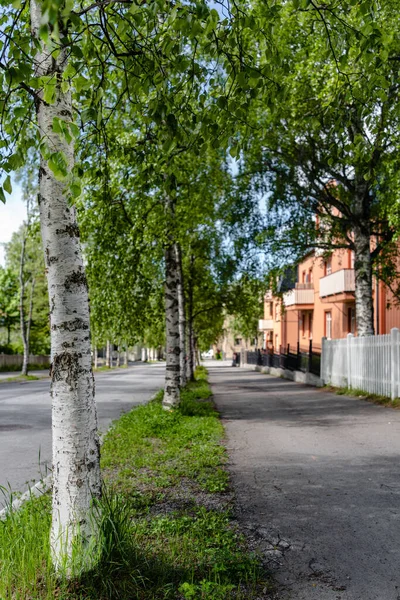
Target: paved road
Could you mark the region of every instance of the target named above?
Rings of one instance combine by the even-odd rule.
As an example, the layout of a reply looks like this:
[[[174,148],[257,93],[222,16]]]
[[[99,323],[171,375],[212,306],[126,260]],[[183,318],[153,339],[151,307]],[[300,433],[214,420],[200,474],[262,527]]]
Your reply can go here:
[[[239,520],[261,547],[282,586],[281,599],[299,600],[400,600],[400,411],[380,407],[358,399],[346,397],[243,369],[210,366],[211,380],[217,405],[226,423],[231,462],[230,466],[238,496]]]
[[[49,395],[49,380],[18,383],[1,383],[0,388],[0,485],[15,490],[24,490],[27,482],[37,481],[41,474],[46,474],[46,465],[51,463],[51,403]],[[105,432],[112,420],[118,418],[122,412],[130,410],[132,406],[144,402],[163,385],[164,365],[141,365],[140,363],[126,369],[118,369],[103,373],[96,373],[96,396],[100,431]]]

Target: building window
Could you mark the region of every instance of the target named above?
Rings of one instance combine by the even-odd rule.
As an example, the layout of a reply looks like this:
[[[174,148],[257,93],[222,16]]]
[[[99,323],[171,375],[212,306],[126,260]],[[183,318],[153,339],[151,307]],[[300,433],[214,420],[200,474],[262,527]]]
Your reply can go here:
[[[356,322],[355,315],[355,308],[353,307],[349,307],[348,310],[348,328],[347,326],[348,333],[350,333],[354,334],[355,332],[355,326]]]
[[[332,335],[332,314],[329,310],[329,312],[325,312],[325,337],[329,339],[331,339]]]
[[[332,264],[331,257],[329,257],[324,263],[324,275],[326,276],[331,274],[332,272]]]
[[[306,271],[303,271],[302,274],[302,282],[305,283],[306,281]]]
[[[305,337],[306,327],[306,321],[307,315],[308,314],[304,313],[302,315],[302,335],[303,339]]]
[[[242,338],[235,338],[235,345],[240,345],[242,341]]]
[[[313,272],[312,268],[309,269],[308,280],[310,283],[313,282]]]
[[[269,314],[272,319],[273,317],[273,302],[269,302]]]

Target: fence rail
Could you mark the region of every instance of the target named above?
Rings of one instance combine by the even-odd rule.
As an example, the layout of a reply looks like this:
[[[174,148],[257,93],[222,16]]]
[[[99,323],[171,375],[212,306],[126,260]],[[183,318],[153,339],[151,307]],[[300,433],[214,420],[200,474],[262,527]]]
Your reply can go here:
[[[368,393],[390,397],[393,399],[400,396],[400,367],[399,363],[400,351],[400,331],[395,327],[390,334],[364,337],[354,337],[351,333],[345,339],[335,340],[328,340],[324,338],[322,344],[322,355],[321,378],[325,384],[362,390]]]
[[[266,352],[259,350],[255,352],[247,352],[247,364],[268,367],[272,367],[286,369],[294,371],[310,372],[320,377],[321,355],[319,351],[314,351],[311,339],[308,351],[300,348],[299,343],[296,349],[291,349],[289,344],[286,348],[280,347],[278,352],[272,348]]]
[[[23,355],[13,354],[15,355],[0,354],[0,370],[4,370],[8,367],[12,368],[18,367],[22,367],[23,359]],[[34,355],[30,354],[28,360],[29,364],[32,364],[42,366],[46,366],[50,364],[50,356],[42,355]]]

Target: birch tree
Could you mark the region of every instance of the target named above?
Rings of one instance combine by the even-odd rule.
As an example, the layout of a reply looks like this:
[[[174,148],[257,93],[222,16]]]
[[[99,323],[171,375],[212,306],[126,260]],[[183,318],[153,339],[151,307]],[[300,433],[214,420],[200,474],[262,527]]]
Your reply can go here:
[[[56,569],[72,573],[75,548],[81,551],[89,548],[89,554],[84,552],[77,569],[89,569],[94,554],[90,544],[96,534],[90,508],[94,500],[100,497],[101,489],[99,462],[99,445],[91,358],[89,308],[86,276],[79,244],[79,234],[74,211],[70,203],[70,188],[74,163],[74,141],[67,128],[73,122],[71,92],[63,76],[68,63],[67,52],[63,40],[68,40],[68,31],[63,29],[63,21],[58,39],[43,39],[42,30],[47,17],[42,14],[42,3],[32,0],[30,5],[32,37],[38,50],[34,60],[36,77],[46,83],[39,92],[36,104],[38,130],[41,137],[41,151],[39,177],[39,204],[41,227],[49,293],[51,328],[51,382],[53,445],[53,488],[51,542],[52,555]]]

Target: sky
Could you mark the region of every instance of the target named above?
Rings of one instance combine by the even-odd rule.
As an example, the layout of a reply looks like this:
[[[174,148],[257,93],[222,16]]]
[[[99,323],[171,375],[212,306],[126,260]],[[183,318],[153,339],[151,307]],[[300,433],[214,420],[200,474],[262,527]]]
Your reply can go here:
[[[4,243],[10,241],[13,232],[17,230],[22,223],[26,216],[26,207],[22,199],[22,192],[20,187],[13,181],[13,191],[11,196],[6,194],[7,199],[6,204],[0,203],[0,265],[4,266],[5,255],[4,252]]]

